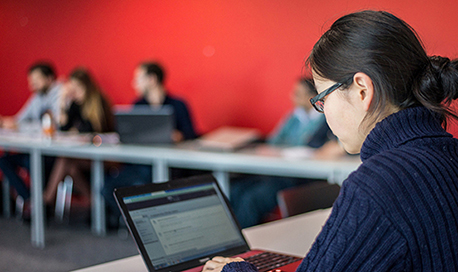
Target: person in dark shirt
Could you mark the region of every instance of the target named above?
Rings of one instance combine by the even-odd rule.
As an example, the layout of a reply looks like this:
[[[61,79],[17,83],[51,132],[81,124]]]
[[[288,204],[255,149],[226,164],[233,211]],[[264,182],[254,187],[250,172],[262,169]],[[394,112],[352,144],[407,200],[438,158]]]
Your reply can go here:
[[[169,94],[166,90],[164,86],[165,73],[161,65],[155,62],[142,62],[135,70],[132,85],[140,97],[134,101],[134,105],[149,105],[153,107],[160,107],[164,105],[169,105],[173,107],[176,127],[172,136],[173,143],[178,143],[182,141],[194,139],[197,137],[188,107],[184,101]],[[120,214],[113,196],[113,192],[114,188],[119,187],[150,183],[152,182],[152,166],[140,164],[124,164],[119,168],[115,168],[106,175],[106,179],[102,194],[110,208],[111,214],[114,221],[109,223],[115,225]],[[173,174],[174,176],[187,175],[178,169]]]
[[[165,74],[163,69],[158,63],[150,62],[144,62],[137,67],[134,74],[133,86],[140,96],[134,103],[134,105],[149,105],[153,107],[159,107],[163,105],[169,105],[173,107],[175,116],[176,129],[172,137],[173,141],[176,143],[182,141],[196,138],[196,135],[188,108],[185,102],[178,98],[171,96],[166,90],[163,84],[164,84]]]
[[[60,126],[60,130],[63,131],[68,131],[72,130],[76,131],[80,133],[89,133],[94,131],[94,130],[90,121],[86,119],[82,116],[81,107],[82,106],[75,102],[72,102],[68,109],[66,110],[65,114],[67,115],[68,121],[66,124]]]
[[[319,271],[458,271],[458,140],[445,130],[449,118],[458,119],[457,114],[450,110],[450,103],[458,98],[458,60],[437,56],[428,56],[417,34],[406,22],[387,12],[366,10],[346,15],[335,21],[314,46],[307,62],[311,69],[318,95],[310,100],[316,110],[325,114],[328,124],[347,152],[354,154],[360,153],[362,164],[343,183],[342,188],[328,219],[310,250],[298,268],[298,272]],[[229,259],[219,257],[208,262],[202,271],[219,272],[258,271],[253,265],[240,259]]]
[[[73,131],[77,133],[102,133],[114,131],[114,118],[112,113],[110,104],[87,70],[83,68],[77,68],[71,72],[68,82],[66,83],[61,101],[61,111],[59,123],[61,131]],[[54,201],[58,185],[68,174],[73,178],[74,189],[81,195],[83,199],[89,202],[90,196],[89,184],[84,174],[90,170],[91,164],[89,160],[72,159],[63,157],[58,157],[56,161],[51,173],[49,181],[44,191],[44,202],[49,205]]]

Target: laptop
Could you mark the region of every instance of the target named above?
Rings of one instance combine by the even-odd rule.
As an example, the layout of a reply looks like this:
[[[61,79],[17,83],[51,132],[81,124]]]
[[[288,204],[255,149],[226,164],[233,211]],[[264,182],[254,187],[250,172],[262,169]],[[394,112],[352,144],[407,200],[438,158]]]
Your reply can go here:
[[[216,256],[224,256],[241,257],[257,266],[260,271],[295,271],[302,259],[298,257],[250,249],[223,193],[212,175],[206,175],[174,180],[164,183],[155,183],[114,189],[114,195],[131,234],[144,261],[149,271],[166,272],[188,271],[187,272],[201,271],[205,262]],[[270,261],[274,259],[272,255],[279,256],[282,260],[266,267],[266,261],[261,261],[259,266],[255,260],[267,255]]]
[[[145,145],[168,144],[172,144],[172,133],[175,127],[174,111],[172,106],[168,105],[164,105],[158,108],[154,108],[148,105],[116,105],[114,114],[117,130],[121,143],[130,144]]]

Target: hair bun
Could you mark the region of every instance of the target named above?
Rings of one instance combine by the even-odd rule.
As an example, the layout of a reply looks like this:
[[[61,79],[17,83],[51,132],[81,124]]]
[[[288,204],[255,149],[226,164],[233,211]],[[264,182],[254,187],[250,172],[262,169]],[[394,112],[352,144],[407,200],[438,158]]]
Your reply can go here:
[[[458,98],[457,81],[458,83],[458,68],[457,70],[458,65],[457,61],[452,61],[448,58],[439,56],[429,56],[430,62],[430,69],[438,83],[443,91],[444,96],[443,98],[446,102],[450,102],[450,101]]]
[[[451,62],[449,58],[438,56],[431,56],[430,58],[430,62],[433,69],[433,71],[434,71],[440,74],[448,68],[449,68]]]

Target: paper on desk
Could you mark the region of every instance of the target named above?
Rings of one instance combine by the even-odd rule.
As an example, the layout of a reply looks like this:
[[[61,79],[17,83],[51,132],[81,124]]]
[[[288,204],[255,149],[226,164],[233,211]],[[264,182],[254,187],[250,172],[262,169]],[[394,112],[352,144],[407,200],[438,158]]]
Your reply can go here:
[[[241,148],[253,142],[259,138],[259,132],[257,129],[225,126],[224,126],[208,133],[197,139],[197,141],[202,149],[210,149],[222,151],[233,151],[237,149]]]
[[[292,147],[286,148],[281,151],[281,155],[286,158],[295,159],[308,159],[313,157],[314,153],[314,149],[309,147],[297,146],[299,147]]]

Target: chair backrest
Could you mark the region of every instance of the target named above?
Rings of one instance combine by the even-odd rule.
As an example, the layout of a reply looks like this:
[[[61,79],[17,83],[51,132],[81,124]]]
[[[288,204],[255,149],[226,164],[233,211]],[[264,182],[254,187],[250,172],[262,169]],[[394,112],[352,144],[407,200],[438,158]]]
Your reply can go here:
[[[319,209],[322,209],[331,207],[338,196],[340,191],[340,186],[336,184],[331,184],[319,181],[303,185],[282,190],[277,193],[277,198],[281,216],[283,218]]]

